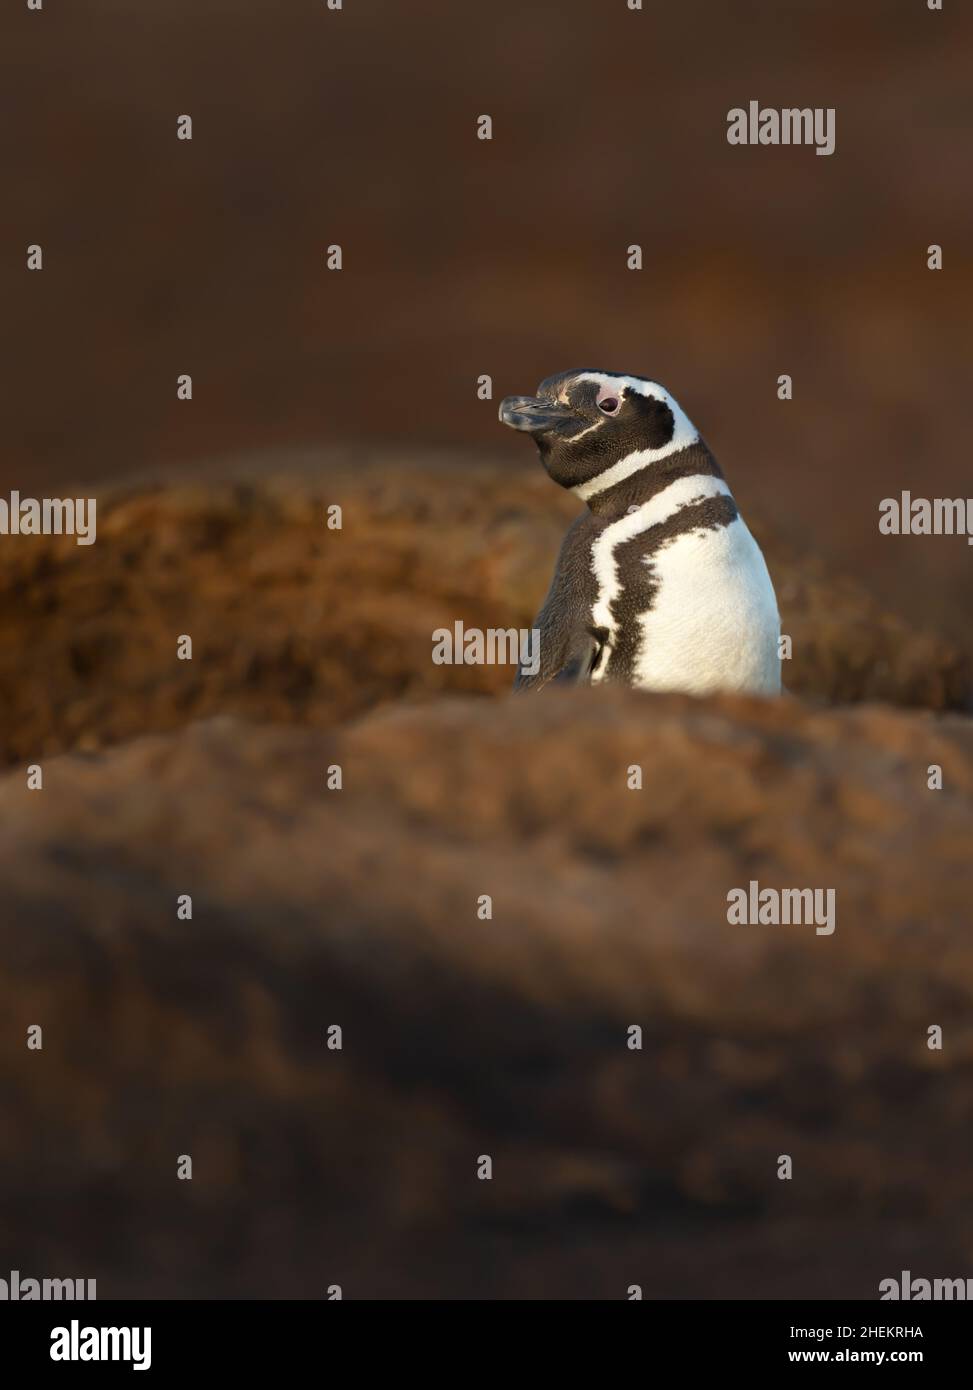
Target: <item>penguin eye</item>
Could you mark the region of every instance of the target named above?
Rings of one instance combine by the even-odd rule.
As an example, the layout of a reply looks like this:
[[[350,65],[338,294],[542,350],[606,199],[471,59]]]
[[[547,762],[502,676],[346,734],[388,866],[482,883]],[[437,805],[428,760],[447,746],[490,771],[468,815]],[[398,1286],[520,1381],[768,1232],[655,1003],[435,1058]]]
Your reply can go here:
[[[610,395],[600,399],[597,402],[599,409],[604,413],[610,415],[616,414],[620,406],[620,402],[618,398]]]

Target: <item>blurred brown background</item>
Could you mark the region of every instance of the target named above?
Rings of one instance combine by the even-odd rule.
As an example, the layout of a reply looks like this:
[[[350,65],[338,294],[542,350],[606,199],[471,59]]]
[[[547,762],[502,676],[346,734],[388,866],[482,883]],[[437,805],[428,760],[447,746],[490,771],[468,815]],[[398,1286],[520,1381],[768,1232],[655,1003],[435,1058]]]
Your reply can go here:
[[[596,365],[657,376],[672,388],[717,451],[744,506],[803,536],[907,612],[956,628],[968,603],[969,552],[962,540],[878,537],[877,500],[904,487],[931,497],[968,493],[969,402],[971,17],[959,4],[931,14],[922,0],[652,1],[635,14],[621,0],[348,2],[338,14],[318,0],[88,0],[32,13],[7,7],[2,51],[4,200],[5,438],[0,487],[54,488],[279,446],[389,441],[498,451],[531,466],[473,390],[478,373],[491,373],[497,398],[567,366]],[[827,159],[806,148],[734,148],[725,143],[726,111],[753,98],[768,106],[835,106],[837,152]],[[44,245],[44,273],[25,272],[23,247]],[[326,272],[325,246],[342,244],[345,270]],[[942,243],[946,269],[927,271],[925,247]],[[644,246],[642,274],[624,267],[630,241]],[[180,372],[194,376],[194,401],[175,400]],[[474,138],[478,114],[493,116],[493,142]],[[193,116],[194,141],[176,140],[176,116]],[[794,376],[794,401],[777,401],[776,378]]]

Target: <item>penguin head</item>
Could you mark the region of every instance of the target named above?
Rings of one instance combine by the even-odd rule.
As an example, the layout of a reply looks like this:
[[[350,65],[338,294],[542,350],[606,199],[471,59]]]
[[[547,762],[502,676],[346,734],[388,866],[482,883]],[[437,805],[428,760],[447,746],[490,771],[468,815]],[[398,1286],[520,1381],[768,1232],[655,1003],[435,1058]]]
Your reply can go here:
[[[699,441],[699,435],[670,393],[659,384],[644,377],[581,368],[552,376],[541,382],[536,396],[513,396],[503,399],[498,415],[502,423],[533,436],[546,470],[555,482],[585,498],[600,490],[600,479],[608,486],[615,472],[631,473],[678,452]]]

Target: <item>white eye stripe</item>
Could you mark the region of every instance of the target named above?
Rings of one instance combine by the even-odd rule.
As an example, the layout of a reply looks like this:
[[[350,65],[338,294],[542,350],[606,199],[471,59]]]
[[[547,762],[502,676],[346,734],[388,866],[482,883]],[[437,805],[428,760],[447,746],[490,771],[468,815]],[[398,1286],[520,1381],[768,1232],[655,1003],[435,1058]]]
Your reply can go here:
[[[564,441],[567,443],[572,443],[582,438],[590,432],[599,428],[604,424],[607,417],[603,416],[594,422],[594,423],[577,433],[569,437]]]
[[[626,390],[647,397],[656,399],[672,406],[673,402],[669,392],[659,384],[655,382],[627,376],[612,376],[593,372],[580,374],[575,380],[596,382],[602,392],[621,398]]]

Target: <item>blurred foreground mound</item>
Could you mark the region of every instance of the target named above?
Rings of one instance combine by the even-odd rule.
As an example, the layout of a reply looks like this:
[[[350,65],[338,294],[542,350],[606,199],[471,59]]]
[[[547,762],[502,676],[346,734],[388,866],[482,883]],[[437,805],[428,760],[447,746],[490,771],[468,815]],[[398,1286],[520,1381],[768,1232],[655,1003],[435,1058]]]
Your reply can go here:
[[[156,487],[149,484],[100,498],[96,545],[78,548],[72,538],[4,537],[0,558],[0,756],[8,762],[77,747],[90,749],[224,712],[255,720],[327,726],[385,701],[457,692],[495,693],[509,688],[513,673],[508,666],[434,666],[431,660],[433,630],[460,622],[483,629],[529,626],[545,593],[561,536],[579,506],[534,467],[466,459],[344,455],[292,456],[286,474],[260,463],[227,479]],[[920,631],[879,609],[864,590],[833,575],[818,558],[790,553],[755,524],[777,587],[784,632],[792,638],[794,656],[784,667],[788,690],[834,702],[877,701],[942,710],[970,708],[973,678],[969,656],[932,632]],[[342,530],[328,530],[325,510],[332,503],[343,508]],[[176,660],[177,637],[193,638],[193,661]]]
[[[321,1296],[336,1282],[348,1297],[623,1297],[634,1282],[650,1297],[877,1297],[879,1280],[901,1271],[965,1278],[973,1258],[973,861],[973,724],[896,709],[813,710],[799,702],[706,701],[582,689],[494,701],[466,698],[375,712],[343,729],[262,728],[228,719],[46,763],[43,792],[27,792],[22,768],[0,778],[0,878],[4,882],[0,991],[8,1045],[0,1051],[6,1120],[0,1134],[0,1221],[10,1266],[25,1273],[99,1278],[99,1296]],[[753,878],[762,886],[835,888],[837,931],[819,937],[812,926],[729,926],[725,894]],[[322,537],[319,554],[294,554],[295,522],[262,599],[276,612],[334,562]],[[416,542],[411,570],[378,541],[374,563],[407,610],[432,559]],[[243,539],[228,506],[223,546],[191,552],[216,590],[217,558]],[[410,537],[413,526],[372,514],[371,535]],[[343,631],[348,614],[336,601],[320,620]],[[447,537],[442,573],[465,576]],[[42,1052],[22,1045],[33,1024],[45,1029]],[[177,920],[178,895],[193,895],[192,921]],[[928,765],[944,768],[944,790],[927,789]],[[492,1156],[493,1181],[476,1180],[479,1155]],[[177,1158],[192,1156],[193,1181],[177,1181]],[[793,1181],[777,1180],[780,1154],[793,1158]],[[213,611],[206,640],[230,642]],[[327,768],[342,767],[343,790],[327,790]],[[327,1029],[343,1028],[343,1050],[328,1050]],[[943,1028],[943,1050],[926,1048],[932,1024]],[[155,572],[152,546],[130,573]],[[632,1024],[644,1030],[641,1052],[626,1046]],[[645,786],[628,790],[628,768],[638,763]],[[226,574],[222,618],[236,610]],[[483,894],[493,897],[491,920],[476,913]],[[349,526],[346,553],[365,560]]]

